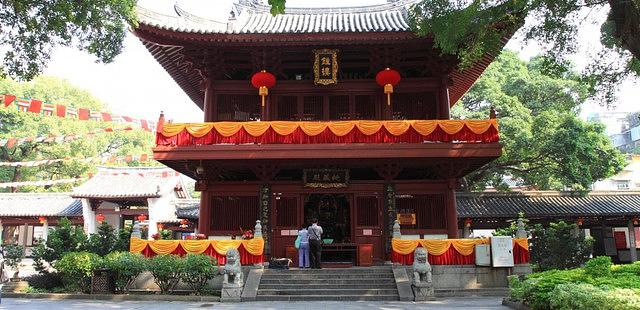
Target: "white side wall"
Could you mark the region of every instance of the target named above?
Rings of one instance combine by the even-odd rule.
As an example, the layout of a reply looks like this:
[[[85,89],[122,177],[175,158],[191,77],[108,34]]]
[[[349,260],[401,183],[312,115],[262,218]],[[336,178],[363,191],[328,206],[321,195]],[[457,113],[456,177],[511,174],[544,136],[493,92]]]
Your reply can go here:
[[[89,199],[81,199],[83,209],[84,229],[85,233],[89,234],[93,234],[96,233],[96,214],[91,208],[91,206],[88,200]]]

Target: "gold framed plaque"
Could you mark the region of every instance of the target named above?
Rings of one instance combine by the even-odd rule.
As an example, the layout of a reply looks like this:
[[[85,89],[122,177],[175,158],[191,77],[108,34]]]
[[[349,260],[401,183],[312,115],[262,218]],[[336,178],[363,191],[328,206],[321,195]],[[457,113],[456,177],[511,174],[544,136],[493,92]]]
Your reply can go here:
[[[337,55],[339,50],[335,49],[316,49],[318,50],[313,50],[314,54],[314,84],[319,85],[330,85],[337,84],[338,72],[338,64]]]

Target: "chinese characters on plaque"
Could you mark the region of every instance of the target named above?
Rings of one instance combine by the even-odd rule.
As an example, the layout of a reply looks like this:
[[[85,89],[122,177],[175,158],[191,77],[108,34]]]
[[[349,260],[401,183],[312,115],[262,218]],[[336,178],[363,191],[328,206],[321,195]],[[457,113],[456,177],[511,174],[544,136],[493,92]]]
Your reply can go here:
[[[349,178],[349,170],[345,169],[304,169],[303,172],[303,181],[305,187],[316,188],[343,188],[348,186]]]
[[[337,84],[338,66],[337,56],[338,50],[336,49],[321,49],[319,50],[313,50],[315,58],[313,72],[314,70],[314,83],[317,85],[328,85]]]
[[[397,221],[398,219],[400,225],[415,225],[416,223],[416,214],[414,213],[398,213],[397,216]]]

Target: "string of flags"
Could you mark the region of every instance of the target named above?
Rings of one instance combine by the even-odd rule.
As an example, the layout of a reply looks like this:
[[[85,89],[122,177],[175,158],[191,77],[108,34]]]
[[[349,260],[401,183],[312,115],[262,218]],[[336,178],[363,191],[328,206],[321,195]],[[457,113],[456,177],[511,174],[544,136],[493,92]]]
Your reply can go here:
[[[92,111],[88,109],[70,107],[65,105],[45,103],[40,100],[19,98],[14,95],[8,94],[0,95],[0,106],[7,108],[13,104],[19,111],[28,112],[49,116],[55,116],[63,118],[72,118],[80,120],[87,120],[120,123],[127,123],[132,124],[137,127],[149,131],[155,130],[156,126],[156,122],[147,120],[112,114],[108,112]]]
[[[76,140],[81,138],[90,137],[97,134],[111,132],[130,131],[134,129],[129,126],[122,128],[115,128],[111,127],[94,130],[86,133],[80,134],[71,134],[55,136],[52,135],[48,136],[33,137],[15,138],[8,138],[0,139],[0,147],[12,148],[21,144],[29,142],[38,143],[54,143],[68,142]]]
[[[71,178],[67,179],[48,180],[38,181],[32,181],[16,182],[0,183],[0,188],[14,187],[29,186],[49,186],[58,184],[73,183],[85,180],[87,178]]]
[[[138,155],[124,155],[116,156],[100,157],[78,158],[71,158],[51,159],[30,161],[16,162],[0,162],[0,166],[17,167],[32,167],[44,165],[48,165],[60,162],[69,161],[75,161],[85,163],[92,163],[90,162],[105,164],[107,163],[124,162],[128,163],[134,161],[145,162],[149,160],[150,156],[149,154],[142,154]]]

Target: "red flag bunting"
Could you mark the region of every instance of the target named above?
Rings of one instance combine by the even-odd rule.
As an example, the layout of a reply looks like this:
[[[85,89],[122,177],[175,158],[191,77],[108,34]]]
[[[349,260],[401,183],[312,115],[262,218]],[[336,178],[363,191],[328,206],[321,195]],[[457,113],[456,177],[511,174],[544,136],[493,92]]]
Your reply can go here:
[[[88,120],[89,118],[90,113],[88,109],[80,108],[78,110],[78,119],[83,120]]]
[[[16,98],[16,97],[12,95],[7,94],[3,96],[4,102],[3,102],[5,107],[7,107],[13,103]]]
[[[105,121],[110,121],[108,122],[112,121],[111,114],[109,113],[102,112],[102,120]]]
[[[28,112],[36,113],[40,113],[42,106],[42,101],[33,99],[35,100],[31,100],[28,110]]]
[[[62,105],[61,105],[56,104],[56,115],[59,117],[66,117],[66,106]]]

